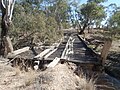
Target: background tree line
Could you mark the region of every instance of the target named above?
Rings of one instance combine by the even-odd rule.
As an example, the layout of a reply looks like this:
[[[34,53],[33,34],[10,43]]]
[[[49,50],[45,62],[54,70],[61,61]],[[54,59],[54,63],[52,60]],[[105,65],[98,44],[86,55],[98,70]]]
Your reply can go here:
[[[77,2],[80,0],[16,0],[16,1],[13,14],[13,20],[12,18],[13,23],[10,28],[9,34],[11,38],[15,49],[20,48],[24,46],[31,45],[29,44],[38,42],[42,44],[51,44],[55,42],[61,38],[63,34],[62,29],[73,27],[78,29],[78,31],[80,34],[84,33],[84,30],[91,27],[96,26],[97,28],[101,28],[99,27],[102,26],[102,21],[104,21],[105,20],[107,16],[106,9],[107,8],[109,12],[109,7],[112,7],[113,10],[111,15],[107,21],[107,26],[103,26],[109,30],[118,32],[120,27],[120,9],[114,4],[109,5],[111,6],[106,7],[102,4],[107,0],[88,0],[87,3],[81,5]]]
[[[55,42],[61,38],[62,37],[62,33],[61,29],[64,28],[68,28],[70,26],[69,23],[68,21],[67,23],[68,18],[68,14],[67,12],[68,8],[68,4],[67,0],[17,0],[14,8],[13,19],[13,27],[11,27],[11,31],[10,35],[12,38],[13,44],[14,42],[14,47],[20,48],[21,46],[20,47],[21,42],[25,44],[24,46],[29,44],[33,41],[40,42],[38,43],[45,44],[51,44]],[[16,42],[17,41],[19,42]]]

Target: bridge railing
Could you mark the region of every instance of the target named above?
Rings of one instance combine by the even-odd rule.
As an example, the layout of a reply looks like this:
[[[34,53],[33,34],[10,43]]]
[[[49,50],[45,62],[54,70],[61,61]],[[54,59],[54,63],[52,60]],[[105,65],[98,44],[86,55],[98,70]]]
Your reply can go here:
[[[68,59],[68,56],[70,52],[73,52],[73,39],[74,38],[70,37],[69,38],[66,45],[64,50],[61,56],[61,59]]]

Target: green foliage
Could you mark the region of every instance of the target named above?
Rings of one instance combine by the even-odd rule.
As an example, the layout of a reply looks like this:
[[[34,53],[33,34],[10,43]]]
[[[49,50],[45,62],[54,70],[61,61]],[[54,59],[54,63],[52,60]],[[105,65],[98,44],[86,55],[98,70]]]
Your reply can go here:
[[[98,19],[105,17],[105,15],[104,8],[102,6],[95,4],[97,3],[92,2],[91,3],[83,4],[81,8],[81,14],[85,17],[83,18],[88,18],[93,20]]]
[[[49,16],[51,15],[47,16],[45,12],[45,11],[39,8],[38,4],[34,3],[34,7],[33,4],[33,2],[29,2],[33,0],[25,0],[27,1],[22,0],[22,1],[15,4],[14,12],[13,16],[13,20],[14,24],[12,27],[11,32],[10,30],[10,35],[12,38],[13,44],[16,45],[16,43],[23,44],[25,44],[23,43],[19,43],[20,40],[24,41],[25,40],[21,40],[25,38],[27,41],[24,42],[27,43],[25,42],[29,43],[28,42],[30,43],[32,38],[37,39],[35,40],[38,44],[38,42],[42,42],[44,45],[45,43],[49,44],[53,43],[60,39],[61,35],[62,37],[62,32],[58,30],[58,25],[56,20],[54,16]]]
[[[104,17],[105,19],[106,13],[105,15],[104,7],[100,5],[98,5],[98,4],[94,2],[89,2],[91,3],[84,4],[82,5],[80,10],[81,12],[81,16],[82,20],[87,20],[88,18],[88,21],[92,22],[96,20],[103,20]]]
[[[102,21],[103,21],[106,16],[105,10],[103,9],[105,9],[104,6],[99,3],[95,2],[92,0],[91,0],[85,4],[82,4],[78,10],[76,10],[77,14],[76,13],[77,19],[76,17],[77,21],[74,22],[75,25],[75,22],[81,31],[80,32],[81,35],[83,33],[86,28],[92,25],[100,26]]]
[[[88,0],[88,2],[90,2],[101,3],[108,1],[106,0]]]
[[[112,16],[109,18],[108,22],[108,26],[109,34],[111,37],[116,39],[120,39],[120,11],[119,7],[115,7],[115,9]]]
[[[62,25],[64,29],[66,29],[70,28],[70,24],[65,22],[63,22]]]
[[[120,28],[120,11],[116,11],[112,16],[109,21],[110,26],[114,28]]]
[[[70,23],[67,22],[69,18],[68,12],[69,8],[68,1],[66,0],[58,0],[54,1],[54,2],[53,6],[48,6],[48,12],[49,10],[48,15],[55,17],[55,19],[58,25],[59,25],[59,29],[62,29],[63,26],[63,28],[67,27],[65,26]],[[64,24],[64,25],[62,24],[63,22]],[[66,24],[66,25],[65,25],[65,24]]]

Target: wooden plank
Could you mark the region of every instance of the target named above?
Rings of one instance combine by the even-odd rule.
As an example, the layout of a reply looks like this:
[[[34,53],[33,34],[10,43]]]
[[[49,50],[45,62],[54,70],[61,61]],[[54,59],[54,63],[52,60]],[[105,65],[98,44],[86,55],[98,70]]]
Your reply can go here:
[[[61,58],[56,57],[50,64],[48,64],[47,68],[53,68],[54,67],[59,63],[60,59]]]
[[[66,55],[68,54],[69,44],[70,44],[70,40],[72,40],[72,37],[69,37],[69,38],[66,45],[64,50],[61,56],[62,59],[66,59],[68,57]]]
[[[55,52],[58,48],[57,48],[53,50],[44,56],[44,59],[48,58],[49,56]]]
[[[57,50],[57,47],[60,45],[61,41],[60,43],[56,43],[52,44],[55,46],[49,46],[49,48],[45,50],[33,58],[44,58],[45,59]]]
[[[108,38],[109,39],[104,40],[106,41],[104,44],[101,54],[99,59],[102,60],[102,65],[104,65],[106,59],[110,48],[112,43],[112,40]],[[79,35],[79,37],[81,40],[85,45],[85,47],[92,51],[94,55],[96,55],[98,57],[96,52],[90,48],[88,47],[83,38]]]
[[[97,57],[98,57],[98,55],[93,49],[89,48],[86,42],[82,37],[81,35],[78,35],[78,38],[81,40],[87,50],[88,48],[90,52],[93,52],[91,53]]]
[[[59,43],[55,46],[57,48],[55,48],[50,52],[44,56],[44,60],[45,59],[47,58],[57,50],[61,42]]]
[[[51,51],[51,49],[47,49],[45,50],[33,58],[41,58],[49,52]]]
[[[102,63],[104,66],[105,62],[105,61],[109,52],[109,50],[112,44],[112,40],[108,38],[109,39],[106,39],[102,50],[101,53],[101,57]]]
[[[29,50],[31,48],[29,47],[24,47],[24,48],[16,50],[11,53],[8,53],[7,58],[12,58],[19,54],[20,54]]]
[[[68,62],[78,63],[83,64],[99,64],[99,62],[93,60],[93,61],[81,60],[65,60]]]

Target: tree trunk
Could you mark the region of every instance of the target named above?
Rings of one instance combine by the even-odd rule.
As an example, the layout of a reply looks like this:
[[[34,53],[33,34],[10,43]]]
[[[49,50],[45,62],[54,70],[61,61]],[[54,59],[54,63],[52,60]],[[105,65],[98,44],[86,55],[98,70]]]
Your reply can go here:
[[[10,22],[9,18],[7,14],[8,14],[8,8],[7,7],[5,8],[2,3],[0,3],[1,5],[2,16],[1,27],[2,28],[1,32],[1,36],[0,49],[0,55],[4,56],[5,57],[8,53],[13,51],[13,47],[10,39],[8,35],[8,31],[10,30]]]
[[[81,27],[81,30],[79,34],[84,34],[84,31],[89,24],[88,23],[89,19],[87,19],[84,24],[83,27],[82,29]]]
[[[84,34],[84,31],[87,26],[87,23],[85,23],[79,34]]]

